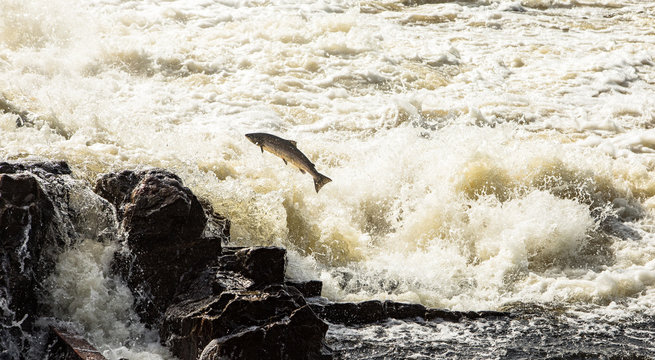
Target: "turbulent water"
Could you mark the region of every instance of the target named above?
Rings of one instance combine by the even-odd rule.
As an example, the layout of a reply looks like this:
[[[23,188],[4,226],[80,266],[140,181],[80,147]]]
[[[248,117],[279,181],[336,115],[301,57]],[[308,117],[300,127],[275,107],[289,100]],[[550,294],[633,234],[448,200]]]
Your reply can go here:
[[[389,299],[457,310],[511,310],[519,317],[452,324],[436,322],[394,322],[358,328],[332,326],[327,337],[338,358],[436,358],[655,357],[655,100],[655,3],[645,0],[396,1],[174,0],[1,0],[0,5],[0,158],[7,161],[31,158],[67,160],[78,178],[92,183],[100,173],[127,168],[162,167],[175,171],[196,194],[209,200],[217,211],[232,219],[232,242],[239,245],[282,245],[289,250],[288,277],[323,280],[323,296],[335,301]],[[133,320],[129,290],[109,279],[108,266],[115,243],[90,239],[61,255],[47,299],[55,304],[55,316],[78,325],[109,359],[171,359],[154,335]],[[243,134],[263,131],[297,141],[299,147],[331,181],[317,195],[310,177],[251,144]]]

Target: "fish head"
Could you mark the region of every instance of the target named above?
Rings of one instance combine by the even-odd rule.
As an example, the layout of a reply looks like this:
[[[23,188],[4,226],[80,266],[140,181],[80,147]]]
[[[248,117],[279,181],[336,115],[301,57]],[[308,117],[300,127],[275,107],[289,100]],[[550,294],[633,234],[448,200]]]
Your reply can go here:
[[[263,142],[261,138],[262,137],[258,135],[260,134],[254,133],[250,133],[245,135],[248,140],[257,145],[260,146]]]

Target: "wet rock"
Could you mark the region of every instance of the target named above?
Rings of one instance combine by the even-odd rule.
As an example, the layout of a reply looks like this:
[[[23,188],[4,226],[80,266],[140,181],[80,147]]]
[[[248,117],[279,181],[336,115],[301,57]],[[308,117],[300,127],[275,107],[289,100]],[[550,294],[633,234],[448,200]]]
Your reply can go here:
[[[322,342],[324,335],[327,330],[328,326],[315,316],[309,306],[305,305],[292,313],[289,317],[265,326],[250,327],[237,333],[231,334],[211,341],[204,349],[199,359],[203,360],[226,359],[296,359],[300,360],[309,359],[332,359]]]
[[[464,313],[457,311],[452,311],[440,309],[429,309],[426,311],[425,318],[427,320],[434,320],[438,319],[443,321],[454,322],[458,322],[464,318]]]
[[[157,246],[153,243],[151,248],[142,247],[130,252],[116,253],[112,267],[114,271],[121,275],[136,298],[135,309],[145,323],[151,325],[157,324],[168,306],[190,289],[196,276],[207,266],[214,262],[220,252],[220,240],[214,238],[210,239],[203,238],[182,242],[176,245],[164,244]]]
[[[350,325],[355,325],[370,324],[389,319],[402,319],[409,320],[420,318],[427,320],[437,320],[453,322],[458,322],[464,319],[474,320],[484,318],[508,317],[512,315],[508,312],[488,311],[471,311],[465,312],[440,309],[429,309],[420,304],[402,303],[391,301],[385,301],[384,303],[377,301],[368,301],[357,303],[334,303],[320,299],[315,300],[310,300],[310,305],[315,312],[320,318],[332,323]]]
[[[83,337],[68,330],[60,328],[50,327],[53,337],[53,338],[50,344],[47,359],[54,360],[105,360],[105,357]]]
[[[366,324],[378,322],[387,318],[384,309],[383,303],[379,301],[374,300],[357,303],[330,303],[324,304],[312,303],[311,306],[314,311],[320,318],[330,322],[349,325],[358,324]]]
[[[115,237],[116,229],[110,204],[93,193],[84,182],[77,180],[72,176],[70,167],[64,162],[25,161],[20,163],[0,162],[0,357],[19,358],[42,358],[48,330],[33,322],[36,318],[49,313],[49,304],[36,301],[48,290],[42,287],[54,268],[58,255],[67,248],[74,245],[82,238],[103,240]]]
[[[181,179],[168,171],[156,169],[138,172],[126,171],[104,175],[96,182],[96,192],[115,206],[125,234],[127,249],[117,254],[112,268],[124,278],[137,299],[135,307],[137,312],[147,324],[153,325],[158,323],[169,305],[183,292],[187,290],[196,277],[209,266],[215,263],[221,251],[221,243],[226,237],[229,231],[229,225],[226,220],[224,232],[213,237],[202,237],[207,220],[205,212],[196,196],[187,188],[183,186]]]
[[[292,286],[299,290],[303,295],[303,296],[308,298],[320,296],[322,291],[322,282],[317,280],[311,280],[309,281],[286,281],[285,284],[289,286]]]
[[[191,282],[187,289],[177,294],[176,299],[178,302],[182,301],[195,300],[209,297],[214,295],[218,295],[225,291],[232,290],[246,290],[254,286],[254,282],[238,273],[227,271],[221,271],[216,267],[210,267],[205,270]]]
[[[64,161],[35,161],[31,162],[26,162],[13,163],[7,162],[0,162],[0,173],[5,174],[11,174],[27,172],[37,174],[43,177],[55,175],[70,175],[72,172],[68,164]]]
[[[192,240],[199,238],[206,224],[206,219],[203,208],[198,200],[189,189],[183,186],[181,180],[174,174],[164,171],[153,170],[144,174],[131,192],[130,201],[125,205],[123,215],[123,225],[126,232],[129,246],[134,249],[150,249],[154,246],[158,246],[164,243]]]
[[[53,224],[55,214],[53,205],[34,175],[25,173],[10,173],[0,174],[0,349],[11,349],[16,352],[26,352],[31,345],[24,340],[23,332],[31,332],[34,318],[40,311],[37,300],[41,285],[54,266],[54,256],[58,241],[57,232]],[[2,163],[0,167],[4,171],[8,171],[7,163]]]
[[[464,320],[462,319],[474,320],[486,318],[490,318],[511,317],[511,313],[507,312],[493,311],[453,311],[441,309],[427,309],[425,316],[425,320],[439,320],[453,322],[458,322]]]
[[[303,358],[293,356],[294,346],[305,354],[319,353],[323,347],[322,343],[327,327],[306,305],[305,300],[297,289],[280,285],[273,285],[257,291],[243,290],[231,290],[206,298],[194,301],[185,301],[172,306],[167,310],[160,334],[173,353],[182,359],[196,359],[207,345],[215,339],[219,339],[215,344],[218,350],[205,351],[205,358],[209,359],[210,353],[222,356],[226,354],[242,354],[246,356],[268,354],[262,358]],[[266,347],[259,349],[244,348],[252,342]],[[250,331],[256,328],[260,328],[255,332]]]
[[[231,271],[240,273],[253,281],[256,287],[271,284],[280,284],[284,281],[286,262],[286,250],[278,247],[256,247],[248,248],[236,249],[232,252],[226,250],[219,260],[220,269],[226,271]]]
[[[144,174],[126,170],[116,173],[112,173],[106,174],[97,180],[94,191],[99,195],[109,201],[116,208],[118,220],[122,220],[124,212],[124,207],[130,202],[130,198],[133,190],[141,179]]]
[[[389,318],[400,319],[423,318],[426,313],[426,309],[423,305],[419,304],[402,303],[391,301],[385,301],[383,304],[385,315]]]

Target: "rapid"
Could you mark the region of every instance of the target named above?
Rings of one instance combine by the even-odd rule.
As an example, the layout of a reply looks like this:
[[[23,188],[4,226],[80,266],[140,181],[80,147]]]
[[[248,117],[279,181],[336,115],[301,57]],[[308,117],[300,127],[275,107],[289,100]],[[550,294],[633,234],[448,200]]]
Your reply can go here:
[[[655,3],[643,0],[297,1],[273,0],[1,0],[0,5],[0,160],[66,159],[77,178],[92,184],[99,175],[113,170],[158,167],[174,170],[195,193],[232,221],[231,245],[279,245],[288,249],[288,277],[323,280],[323,296],[335,301],[394,300],[453,310],[498,310],[524,313],[519,319],[460,324],[393,322],[358,328],[331,326],[328,336],[337,358],[538,358],[571,356],[655,358],[655,130]],[[130,290],[110,280],[109,265],[117,241],[90,239],[61,255],[45,301],[53,301],[57,317],[78,324],[108,359],[173,359],[154,334],[134,320]],[[316,193],[311,178],[250,143],[243,135],[254,132],[271,133],[293,141],[331,182]]]

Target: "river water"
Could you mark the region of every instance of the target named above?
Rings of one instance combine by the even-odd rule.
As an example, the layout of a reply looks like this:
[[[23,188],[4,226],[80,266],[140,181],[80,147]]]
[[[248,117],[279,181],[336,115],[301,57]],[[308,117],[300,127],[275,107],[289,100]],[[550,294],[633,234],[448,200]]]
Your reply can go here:
[[[645,0],[295,1],[273,0],[29,0],[1,0],[0,5],[0,159],[46,158],[67,160],[79,179],[93,183],[99,174],[124,168],[165,167],[177,173],[196,194],[209,200],[216,210],[232,220],[232,245],[282,245],[289,250],[288,277],[323,280],[323,296],[335,301],[397,300],[456,310],[509,310],[517,317],[450,324],[437,322],[392,322],[359,328],[332,326],[327,337],[338,358],[655,358],[655,40],[655,3]],[[133,316],[130,291],[110,279],[107,266],[116,244],[87,239],[62,255],[45,299],[55,304],[55,315],[78,326],[109,359],[167,359],[171,356]],[[267,132],[297,141],[298,146],[331,181],[317,195],[310,177],[250,143],[244,133]]]

